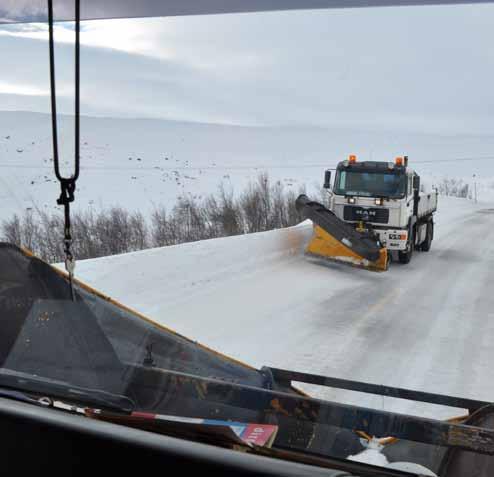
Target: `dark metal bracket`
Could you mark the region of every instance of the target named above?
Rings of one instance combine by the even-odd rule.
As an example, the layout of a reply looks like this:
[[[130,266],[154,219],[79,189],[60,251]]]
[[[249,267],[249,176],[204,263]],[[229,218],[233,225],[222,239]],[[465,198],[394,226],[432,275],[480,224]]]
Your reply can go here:
[[[425,392],[362,382],[292,371],[275,368],[265,368],[270,371],[274,381],[282,385],[292,385],[293,382],[297,382],[353,391],[384,396],[389,397],[422,402],[457,408],[467,409],[471,413],[492,403],[488,402]]]
[[[189,374],[170,371],[158,368],[147,368],[141,367],[141,376],[136,385],[143,385],[150,380],[160,379],[166,387],[168,396],[180,399],[187,395],[189,399],[247,409],[263,413],[266,416],[275,416],[282,420],[287,419],[354,430],[358,430],[380,437],[391,436],[401,439],[441,446],[461,448],[483,454],[494,455],[494,430],[475,426],[454,423],[378,410],[316,399],[296,393],[294,389],[290,391],[279,391],[280,387],[276,385],[276,378],[285,377],[292,380],[317,383],[315,377],[310,380],[310,375],[288,372],[283,373],[275,369],[271,370],[275,379],[275,385],[273,390],[231,383],[222,380],[205,378]],[[435,399],[428,398],[426,402],[444,403],[456,406],[460,403],[455,398]],[[153,379],[147,373],[153,373]],[[425,400],[426,396],[422,396],[421,400]]]

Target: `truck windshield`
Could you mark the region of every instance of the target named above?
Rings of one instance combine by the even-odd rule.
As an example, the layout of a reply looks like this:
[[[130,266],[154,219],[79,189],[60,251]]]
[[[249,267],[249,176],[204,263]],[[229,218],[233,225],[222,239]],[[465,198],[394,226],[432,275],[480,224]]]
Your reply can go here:
[[[335,193],[343,195],[362,196],[370,197],[377,196],[383,196],[396,198],[404,196],[406,188],[406,176],[403,174],[389,173],[391,172],[347,171],[343,170],[338,173],[336,180]]]

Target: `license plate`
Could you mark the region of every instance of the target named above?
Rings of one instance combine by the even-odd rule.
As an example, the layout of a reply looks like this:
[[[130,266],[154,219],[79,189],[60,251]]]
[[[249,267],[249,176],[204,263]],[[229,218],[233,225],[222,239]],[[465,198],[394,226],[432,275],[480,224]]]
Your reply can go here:
[[[389,234],[388,236],[390,240],[406,240],[406,238],[407,238],[405,234],[394,234]],[[403,239],[402,236],[402,235],[403,235]]]

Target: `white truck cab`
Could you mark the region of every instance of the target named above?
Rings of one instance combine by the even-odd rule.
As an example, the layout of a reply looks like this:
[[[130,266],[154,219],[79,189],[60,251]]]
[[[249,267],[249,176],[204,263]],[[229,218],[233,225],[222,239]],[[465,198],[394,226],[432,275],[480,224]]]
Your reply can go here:
[[[333,187],[330,186],[331,172],[326,170],[324,187],[331,190],[329,208],[339,219],[374,232],[383,246],[392,251],[397,251],[400,262],[409,263],[414,249],[429,251],[433,237],[433,214],[437,208],[437,191],[427,194],[420,191],[420,178],[415,171],[408,167],[408,157],[398,158],[393,162],[367,161],[358,162],[356,156],[351,155],[348,160],[340,162],[337,167]]]

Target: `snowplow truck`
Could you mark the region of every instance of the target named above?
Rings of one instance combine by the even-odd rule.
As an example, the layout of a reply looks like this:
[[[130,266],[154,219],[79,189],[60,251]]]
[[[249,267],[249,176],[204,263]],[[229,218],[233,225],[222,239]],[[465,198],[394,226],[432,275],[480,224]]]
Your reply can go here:
[[[306,249],[308,255],[348,264],[376,271],[386,271],[391,258],[396,258],[403,264],[409,263],[415,250],[429,251],[434,235],[434,224],[433,215],[437,209],[437,191],[428,193],[420,191],[420,176],[408,166],[408,157],[399,157],[393,162],[369,161],[357,161],[356,156],[351,155],[348,160],[340,162],[337,166],[333,185],[331,187],[331,171],[326,169],[324,187],[329,193],[328,207],[310,200],[304,194],[297,198],[296,205],[299,212],[314,223],[314,234]]]

